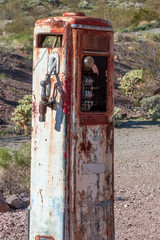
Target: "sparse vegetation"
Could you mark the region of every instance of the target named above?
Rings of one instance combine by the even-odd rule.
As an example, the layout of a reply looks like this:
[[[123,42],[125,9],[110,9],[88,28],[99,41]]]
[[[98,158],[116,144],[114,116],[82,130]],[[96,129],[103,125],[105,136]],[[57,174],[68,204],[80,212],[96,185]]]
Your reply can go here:
[[[147,40],[146,43],[144,40],[140,42],[137,40],[138,41],[127,44],[125,41],[124,43],[123,41],[119,43],[119,51],[128,56],[127,63],[133,68],[132,72],[128,73],[120,78],[119,77],[120,84],[120,88],[124,95],[126,96],[130,96],[134,98],[135,102],[139,104],[143,97],[144,98],[149,97],[153,95],[156,88],[158,88],[159,84],[160,60],[160,52],[159,43],[155,43],[152,41]],[[136,73],[137,75],[137,69],[141,68],[141,70],[138,70],[140,74],[142,75],[137,78]],[[134,74],[136,76],[130,76]]]
[[[11,34],[4,36],[0,36],[0,40],[1,42],[0,47],[1,49],[5,49],[10,51],[19,50],[23,51],[26,55],[26,57],[28,56],[32,56],[33,46],[33,34],[26,34],[25,32],[22,32],[18,33]]]
[[[122,120],[121,109],[119,107],[115,107],[114,110],[114,126],[116,127],[120,127],[122,123],[121,122],[120,120]]]
[[[24,99],[19,100],[19,105],[14,109],[16,110],[12,113],[13,117],[12,120],[14,121],[16,125],[22,127],[24,130],[26,135],[28,135],[28,124],[31,120],[32,110],[32,96],[30,95],[26,95],[22,98]]]
[[[29,167],[30,163],[31,155],[31,148],[30,144],[23,144],[18,150],[14,150],[13,153],[14,160],[16,165],[18,166],[25,167]]]
[[[126,28],[124,27],[120,27],[119,30],[121,32],[127,32],[125,33],[130,32],[134,32],[143,31],[153,28],[159,28],[160,26],[160,20],[159,22],[155,21],[157,22],[151,22],[153,21],[149,22],[144,21],[139,24],[137,26],[135,23],[130,25],[130,26]]]
[[[6,147],[4,148],[0,148],[0,165],[3,169],[1,178],[0,179],[1,191],[12,194],[13,193],[29,192],[30,184],[30,171],[31,151],[31,145],[29,144],[23,144],[16,150],[10,150]]]
[[[160,42],[160,33],[156,34],[151,34],[151,39],[156,42]]]
[[[143,73],[142,69],[140,70],[132,70],[124,75],[123,77],[119,79],[120,81],[120,86],[119,88],[125,96],[129,96],[133,97],[136,102],[137,102],[142,98],[143,94],[144,93],[140,91],[140,87],[141,85],[144,81]]]
[[[141,8],[136,12],[135,12],[131,21],[131,24],[135,24],[137,25],[141,23],[141,25],[142,25],[146,24],[141,22],[143,21],[148,21],[146,22],[152,21],[154,20],[159,21],[159,17],[158,13],[150,9]]]
[[[8,168],[12,161],[12,155],[10,153],[8,148],[4,147],[0,148],[0,166],[6,169]]]
[[[145,116],[152,119],[154,121],[158,121],[156,120],[160,119],[160,94],[157,94],[157,95],[146,98],[144,98],[141,102],[141,111],[142,109],[144,113],[144,117]]]

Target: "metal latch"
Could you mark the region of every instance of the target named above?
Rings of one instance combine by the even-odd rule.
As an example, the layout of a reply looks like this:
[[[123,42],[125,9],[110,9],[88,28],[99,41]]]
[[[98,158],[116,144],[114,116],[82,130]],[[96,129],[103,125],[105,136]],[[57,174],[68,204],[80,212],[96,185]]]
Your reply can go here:
[[[59,71],[59,57],[58,53],[55,52],[50,54],[48,60],[48,67],[46,76],[44,80],[40,82],[40,84],[42,88],[41,96],[41,100],[39,104],[39,115],[40,113],[39,120],[41,122],[45,122],[45,115],[47,111],[47,106],[49,107],[53,107],[53,106],[56,102],[55,98],[53,95],[50,99],[51,85],[50,77],[53,73],[53,75],[58,75]]]

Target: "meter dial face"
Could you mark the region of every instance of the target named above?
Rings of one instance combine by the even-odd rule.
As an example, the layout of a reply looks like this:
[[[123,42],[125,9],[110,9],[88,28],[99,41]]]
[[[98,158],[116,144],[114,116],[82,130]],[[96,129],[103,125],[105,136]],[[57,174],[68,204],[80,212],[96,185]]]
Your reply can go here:
[[[90,56],[86,56],[83,60],[83,66],[84,70],[87,70],[85,71],[92,69],[92,68],[94,64],[94,58]]]
[[[82,66],[81,87],[81,111],[84,112],[106,112],[107,110],[107,74],[108,58],[105,56],[84,56],[82,59]]]

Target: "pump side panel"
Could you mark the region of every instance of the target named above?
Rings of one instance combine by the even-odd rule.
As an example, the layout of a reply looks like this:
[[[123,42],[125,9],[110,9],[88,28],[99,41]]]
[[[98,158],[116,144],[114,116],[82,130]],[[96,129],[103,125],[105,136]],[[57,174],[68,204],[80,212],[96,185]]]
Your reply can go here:
[[[100,124],[93,124],[89,123],[81,124],[80,119],[80,92],[81,84],[77,84],[80,78],[79,73],[81,72],[79,59],[81,58],[76,54],[81,47],[77,44],[80,42],[79,35],[76,31],[73,31],[73,40],[75,44],[74,55],[75,62],[74,69],[74,80],[72,88],[72,96],[71,131],[72,135],[71,142],[71,153],[72,173],[71,177],[72,195],[72,206],[71,221],[73,225],[71,226],[72,238],[69,239],[84,240],[114,240],[114,208],[113,204],[114,200],[113,183],[113,107],[113,69],[113,45],[110,46],[109,65],[110,72],[108,76],[108,106],[109,112],[106,123]]]

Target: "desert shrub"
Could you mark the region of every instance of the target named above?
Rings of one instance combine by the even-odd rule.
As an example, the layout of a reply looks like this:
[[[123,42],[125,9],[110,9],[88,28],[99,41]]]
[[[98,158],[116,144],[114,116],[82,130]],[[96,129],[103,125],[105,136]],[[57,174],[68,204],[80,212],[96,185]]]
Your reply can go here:
[[[30,95],[25,95],[22,99],[18,101],[19,103],[19,105],[17,106],[12,114],[13,117],[10,119],[14,121],[17,126],[21,126],[24,130],[26,135],[28,134],[28,124],[31,120],[32,112],[32,96]]]
[[[128,33],[124,35],[124,41],[129,42],[131,42],[135,40],[135,37],[131,34]]]
[[[131,24],[128,28],[128,32],[132,32],[137,31],[137,27],[136,24]]]
[[[83,9],[91,9],[92,8],[88,1],[84,0],[86,1],[80,1],[78,5],[78,8]]]
[[[131,24],[136,24],[137,26],[140,22],[145,21],[159,20],[159,18],[158,13],[157,13],[151,9],[146,9],[142,8],[140,9],[136,12],[135,12],[131,21]]]
[[[159,26],[159,22],[155,20],[150,21],[150,24],[154,27],[158,27]]]
[[[114,35],[114,40],[117,42],[126,41],[127,42],[131,42],[135,40],[135,37],[131,34],[127,33],[123,34],[120,32],[116,32]]]
[[[123,41],[124,37],[122,33],[118,32],[117,31],[114,35],[114,39],[116,42],[120,42]]]
[[[116,127],[120,127],[121,125],[121,121],[120,120],[122,119],[121,110],[119,107],[115,107],[114,110],[114,126]]]
[[[154,121],[155,121],[160,118],[160,94],[157,94],[157,95],[146,98],[144,98],[141,102],[141,109],[144,113],[144,115],[150,118]]]
[[[146,39],[151,37],[151,33],[147,32],[144,34],[144,38]],[[141,35],[141,37],[142,37],[142,36]]]
[[[143,21],[138,25],[134,24],[136,23],[130,25],[129,27],[120,27],[119,30],[121,32],[126,32],[124,33],[131,32],[142,31],[149,30],[147,29],[158,27],[156,28],[160,27],[160,22],[155,22],[157,23],[153,22],[153,23],[151,22]]]
[[[143,76],[142,72],[143,73],[142,69],[140,70],[132,70],[124,75],[122,78],[119,78],[120,82],[120,84],[119,88],[125,96],[130,96],[134,98],[136,100],[140,98],[142,94],[138,91],[138,87],[143,81]]]
[[[1,147],[0,150],[0,166],[6,169],[8,168],[12,161],[12,156],[9,151],[9,149],[5,147]]]
[[[132,68],[135,70],[141,68],[142,73],[142,77],[141,80],[127,80],[128,76],[128,72],[125,78],[123,75],[123,82],[121,77],[119,80],[120,80],[120,84],[123,84],[124,90],[122,90],[124,94],[125,95],[133,97],[135,101],[135,103],[140,101],[143,97],[144,98],[154,95],[154,89],[157,88],[157,84],[159,87],[159,83],[160,61],[160,54],[159,43],[154,43],[150,41],[146,41],[148,42],[143,42],[138,43],[138,42],[131,44],[127,49],[125,41],[120,43],[119,47],[119,51],[122,52],[124,57],[127,56],[128,60],[128,61],[132,60]],[[137,81],[138,81],[136,85],[135,81]],[[132,90],[129,91],[130,87]],[[124,89],[127,88],[126,90]]]
[[[160,42],[160,33],[158,34],[152,34],[150,35],[152,40],[156,42]]]
[[[14,150],[13,153],[14,160],[16,165],[19,166],[28,166],[30,165],[31,155],[31,148],[30,144],[23,144],[18,150]]]
[[[142,21],[137,25],[140,26],[147,25],[148,23],[148,22],[144,20]]]
[[[119,88],[125,96],[128,96],[133,98],[134,100],[134,105],[136,106],[140,106],[140,101],[144,98],[151,96],[153,93],[154,86],[155,82],[156,82],[153,75],[149,70],[142,69],[140,70],[132,70],[124,75],[122,78],[119,78],[120,82],[120,84]],[[154,84],[153,83],[154,81]]]
[[[128,33],[129,31],[130,30],[126,27],[119,27],[118,30],[119,31],[123,33]]]

